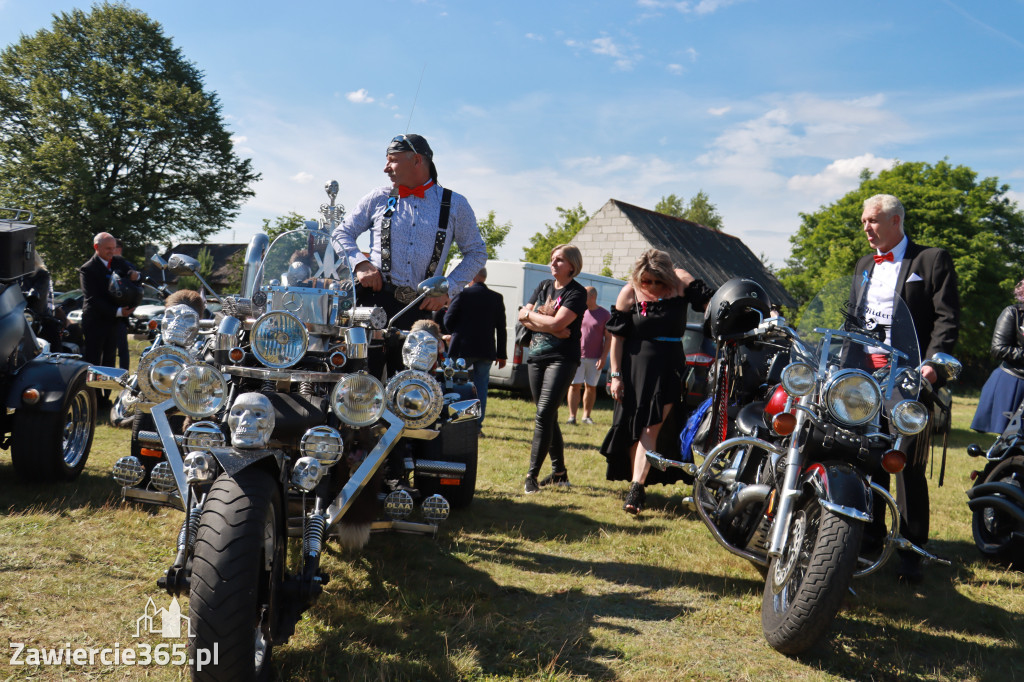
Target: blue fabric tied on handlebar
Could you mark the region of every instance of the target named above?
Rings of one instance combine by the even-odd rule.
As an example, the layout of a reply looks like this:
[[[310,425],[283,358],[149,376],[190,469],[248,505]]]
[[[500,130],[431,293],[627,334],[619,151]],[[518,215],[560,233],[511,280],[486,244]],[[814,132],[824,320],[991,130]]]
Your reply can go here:
[[[672,337],[660,336],[658,337],[653,337],[653,341],[670,342],[677,342],[677,343],[682,341],[682,337]]]
[[[685,463],[690,463],[694,461],[692,453],[692,445],[697,432],[705,416],[710,409],[713,401],[713,397],[708,397],[690,414],[680,435],[680,453],[681,461]]]

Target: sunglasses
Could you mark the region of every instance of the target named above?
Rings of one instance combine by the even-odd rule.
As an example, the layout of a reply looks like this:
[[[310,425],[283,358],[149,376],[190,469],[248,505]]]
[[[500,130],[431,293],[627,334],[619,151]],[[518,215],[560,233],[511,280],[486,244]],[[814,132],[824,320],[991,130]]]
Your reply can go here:
[[[408,144],[409,146],[415,154],[421,154],[417,149],[411,140],[405,135],[399,135],[392,138],[391,142],[395,144],[395,142]]]
[[[640,279],[640,285],[644,287],[648,287],[648,288],[656,286],[663,286],[664,284],[661,280],[644,279]]]

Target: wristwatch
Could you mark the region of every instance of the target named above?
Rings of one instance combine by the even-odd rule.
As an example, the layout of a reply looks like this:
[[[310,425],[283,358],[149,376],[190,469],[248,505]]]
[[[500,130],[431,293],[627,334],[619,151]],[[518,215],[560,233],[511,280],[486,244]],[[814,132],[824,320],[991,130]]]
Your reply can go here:
[[[621,373],[619,372],[609,372],[609,377],[613,379],[616,378],[621,378]]]

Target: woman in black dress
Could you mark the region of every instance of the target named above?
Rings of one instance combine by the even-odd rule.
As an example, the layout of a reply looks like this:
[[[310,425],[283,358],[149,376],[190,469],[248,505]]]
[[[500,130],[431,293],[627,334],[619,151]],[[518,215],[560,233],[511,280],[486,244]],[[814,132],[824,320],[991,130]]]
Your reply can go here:
[[[996,322],[991,343],[991,354],[994,359],[1001,360],[1001,364],[993,371],[983,387],[976,412],[971,424],[972,429],[980,432],[1001,434],[1010,422],[1004,413],[1013,413],[1024,398],[1024,280],[1016,285],[1014,292],[1017,303],[1006,307],[1001,313]]]
[[[712,293],[701,280],[696,280],[684,270],[674,269],[669,255],[654,248],[645,252],[636,263],[630,280],[620,292],[606,327],[612,336],[609,366],[612,396],[616,401],[613,424],[600,450],[607,460],[607,479],[632,482],[623,509],[632,514],[639,514],[645,502],[645,486],[650,476],[651,482],[667,483],[681,478],[678,470],[652,473],[645,455],[647,450],[656,450],[659,437],[672,409],[681,403],[685,356],[681,339],[686,329],[687,305],[703,311]],[[678,447],[677,432],[672,442]]]
[[[563,403],[581,358],[580,340],[583,315],[586,309],[587,290],[573,278],[582,270],[582,255],[577,247],[563,244],[551,250],[550,263],[552,278],[540,283],[527,304],[519,310],[518,320],[533,333],[529,348],[528,374],[531,390],[537,406],[529,468],[524,485],[524,493],[529,494],[538,492],[540,486],[551,484],[568,487],[569,481],[563,457],[564,443],[558,424],[557,408]],[[541,481],[536,480],[544,460],[550,454],[552,474]]]

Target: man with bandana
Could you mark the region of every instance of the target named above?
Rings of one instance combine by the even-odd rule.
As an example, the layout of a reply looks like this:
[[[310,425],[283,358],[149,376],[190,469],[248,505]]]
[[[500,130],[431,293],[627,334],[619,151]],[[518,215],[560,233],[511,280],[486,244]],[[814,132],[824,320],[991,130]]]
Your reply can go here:
[[[453,242],[463,256],[461,262],[448,276],[448,296],[425,298],[416,309],[409,310],[394,325],[407,330],[415,320],[428,318],[448,305],[450,298],[458,294],[486,263],[487,253],[473,211],[465,197],[439,186],[431,148],[423,136],[415,134],[394,136],[387,148],[384,172],[390,177],[391,185],[378,188],[363,197],[333,233],[334,248],[347,258],[357,280],[357,300],[360,305],[375,305],[383,307],[390,319],[416,296],[416,286],[427,277],[444,274],[442,269]],[[369,257],[356,244],[359,234],[370,231]],[[392,366],[391,373],[400,369]]]
[[[891,195],[874,195],[863,203],[862,226],[870,245],[876,253],[863,256],[856,264],[850,303],[864,307],[877,320],[891,319],[894,296],[898,295],[906,303],[914,323],[922,361],[938,352],[951,353],[958,337],[960,307],[956,274],[951,256],[944,249],[919,245],[909,240],[904,231],[905,210],[898,198]],[[923,433],[917,439],[916,447],[908,447],[908,464],[902,473],[906,496],[906,516],[901,523],[902,534],[917,546],[924,546],[929,530],[929,501],[925,468],[928,445]],[[904,581],[917,582],[921,579],[920,556],[911,552],[902,552],[897,576]],[[937,387],[941,386],[942,378],[931,365],[925,364],[921,377]],[[887,477],[878,477],[877,482],[885,487]]]

